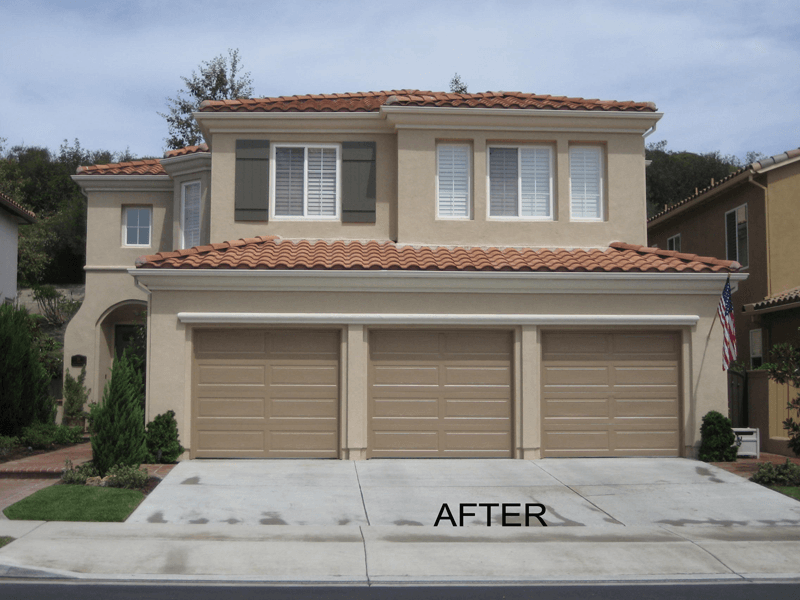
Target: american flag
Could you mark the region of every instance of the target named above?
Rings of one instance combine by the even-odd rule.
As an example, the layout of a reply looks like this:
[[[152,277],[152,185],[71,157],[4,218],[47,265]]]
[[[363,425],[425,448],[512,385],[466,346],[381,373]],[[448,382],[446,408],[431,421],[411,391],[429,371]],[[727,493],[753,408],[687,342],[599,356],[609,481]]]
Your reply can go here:
[[[721,296],[718,308],[718,313],[723,329],[724,336],[723,347],[723,370],[726,371],[732,362],[736,360],[737,355],[735,330],[733,314],[734,311],[731,298],[730,276],[728,276],[726,283]]]

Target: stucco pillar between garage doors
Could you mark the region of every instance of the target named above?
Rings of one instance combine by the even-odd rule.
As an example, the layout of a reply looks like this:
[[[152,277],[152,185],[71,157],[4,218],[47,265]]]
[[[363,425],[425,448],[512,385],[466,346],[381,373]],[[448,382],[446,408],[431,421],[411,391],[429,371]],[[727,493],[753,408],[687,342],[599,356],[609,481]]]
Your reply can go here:
[[[526,459],[541,459],[541,388],[540,384],[541,356],[540,332],[538,326],[522,326],[519,341],[519,361],[515,360],[515,367],[519,367],[520,377],[515,379],[520,380],[520,391],[514,395],[519,397],[519,409],[515,411],[515,433],[519,432],[515,447],[515,457]]]
[[[349,324],[344,332],[346,338],[343,351],[343,368],[342,411],[344,434],[342,458],[352,460],[366,460],[368,425],[367,417],[368,405],[368,330],[362,325]]]

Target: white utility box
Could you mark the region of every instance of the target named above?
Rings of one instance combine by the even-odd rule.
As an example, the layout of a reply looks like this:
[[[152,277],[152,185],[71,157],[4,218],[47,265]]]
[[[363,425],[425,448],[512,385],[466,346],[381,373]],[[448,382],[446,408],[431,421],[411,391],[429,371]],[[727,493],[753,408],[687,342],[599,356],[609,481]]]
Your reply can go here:
[[[760,441],[758,428],[734,428],[733,431],[736,437],[735,445],[737,446],[737,456],[754,457],[758,459],[760,454]]]

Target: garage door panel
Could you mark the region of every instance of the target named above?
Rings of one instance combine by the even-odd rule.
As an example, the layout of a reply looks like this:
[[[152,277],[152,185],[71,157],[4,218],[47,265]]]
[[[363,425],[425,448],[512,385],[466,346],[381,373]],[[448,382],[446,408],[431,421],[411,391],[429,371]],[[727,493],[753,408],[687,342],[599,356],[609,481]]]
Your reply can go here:
[[[262,366],[236,366],[217,364],[200,365],[198,375],[198,381],[199,385],[217,384],[234,385],[238,386],[251,385],[264,385],[266,381],[266,369]]]
[[[506,453],[511,442],[510,435],[507,431],[488,432],[482,431],[449,431],[444,433],[445,451],[468,451],[478,453],[484,451],[502,453]]]
[[[439,355],[439,334],[435,332],[417,331],[380,331],[371,336],[370,343],[370,351],[374,356],[385,355],[395,356],[408,355]]]
[[[195,339],[195,349],[198,354],[206,354],[210,353],[215,355],[226,354],[235,354],[243,357],[252,354],[262,355],[266,350],[266,332],[256,330],[236,330],[236,335],[231,335],[230,330],[206,330],[197,332]]]
[[[226,398],[210,399],[200,399],[198,403],[198,417],[244,417],[248,418],[253,417],[258,417],[263,418],[265,415],[264,403],[263,399],[245,398]]]
[[[438,452],[439,435],[437,430],[423,431],[409,431],[375,430],[373,436],[373,450],[385,454],[402,455],[408,451],[427,452]]]
[[[583,333],[579,332],[557,333],[546,332],[543,339],[542,390],[543,394],[542,419],[543,456],[635,456],[662,455],[677,456],[679,452],[680,335],[671,333],[609,332]],[[608,352],[591,355],[584,346],[582,338],[594,349],[608,348]]]
[[[419,387],[424,386],[439,386],[439,369],[435,366],[417,366],[380,366],[375,368],[373,381],[375,386],[410,385]]]
[[[482,400],[450,400],[445,402],[445,417],[476,418],[488,418],[508,420],[508,416],[510,407],[508,401],[504,399],[484,399]]]
[[[507,335],[499,335],[495,332],[481,332],[472,331],[468,332],[448,332],[442,333],[442,352],[456,359],[462,359],[466,356],[472,356],[482,360],[492,359],[492,354],[496,357],[507,357],[510,352]]]
[[[195,334],[195,354],[193,384],[193,454],[198,457],[328,457],[338,455],[339,368],[338,353],[339,332],[228,329],[224,330],[198,330]],[[261,352],[244,355],[232,351],[241,338],[250,344],[252,349],[260,348]],[[224,347],[226,352],[213,352],[214,343]],[[263,343],[258,347],[255,341],[260,339]]]
[[[374,404],[373,416],[377,418],[410,417],[418,417],[422,418],[427,417],[438,418],[439,410],[439,402],[438,398],[423,399],[402,399],[398,398],[390,399],[375,399]]]
[[[444,366],[443,370],[444,380],[444,385],[449,386],[501,386],[506,387],[510,385],[511,377],[510,368],[506,365],[502,366],[475,366],[471,367],[459,366]]]

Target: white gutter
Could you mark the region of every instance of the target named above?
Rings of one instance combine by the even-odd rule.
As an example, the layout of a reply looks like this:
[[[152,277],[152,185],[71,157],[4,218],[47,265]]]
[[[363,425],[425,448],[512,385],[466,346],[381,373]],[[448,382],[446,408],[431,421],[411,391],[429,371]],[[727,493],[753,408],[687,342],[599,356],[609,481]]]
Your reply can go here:
[[[695,326],[699,320],[699,315],[592,315],[512,314],[503,315],[493,314],[424,314],[402,313],[392,314],[370,313],[253,313],[193,312],[180,312],[176,315],[181,323],[202,324],[319,324],[404,325],[490,325],[494,326],[535,325],[560,325],[596,326],[605,325],[645,326]]]

